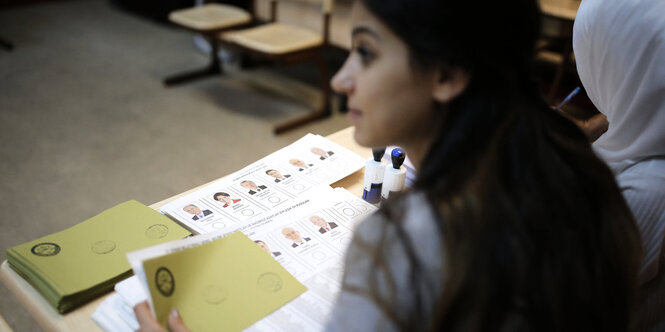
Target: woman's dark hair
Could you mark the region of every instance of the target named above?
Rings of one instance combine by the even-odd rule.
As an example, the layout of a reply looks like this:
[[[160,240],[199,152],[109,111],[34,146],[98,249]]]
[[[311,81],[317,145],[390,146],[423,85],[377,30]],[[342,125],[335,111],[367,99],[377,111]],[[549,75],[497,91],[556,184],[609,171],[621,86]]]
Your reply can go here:
[[[401,330],[484,331],[623,331],[627,329],[641,252],[637,228],[609,169],[595,156],[581,131],[545,104],[531,75],[534,45],[540,29],[540,13],[536,0],[495,1],[423,0],[361,0],[362,4],[397,35],[409,48],[413,71],[461,69],[469,74],[470,81],[465,91],[450,103],[435,105],[439,129],[419,170],[414,189],[424,193],[435,211],[444,247],[444,275],[441,280],[443,289],[432,309],[424,308],[420,285],[424,276],[407,235],[399,238],[410,258],[413,310],[407,314],[398,311],[390,300],[374,294],[373,299]],[[403,203],[383,204],[379,212],[403,234],[400,216]],[[374,254],[375,270],[387,270],[385,258],[379,257],[380,247]]]

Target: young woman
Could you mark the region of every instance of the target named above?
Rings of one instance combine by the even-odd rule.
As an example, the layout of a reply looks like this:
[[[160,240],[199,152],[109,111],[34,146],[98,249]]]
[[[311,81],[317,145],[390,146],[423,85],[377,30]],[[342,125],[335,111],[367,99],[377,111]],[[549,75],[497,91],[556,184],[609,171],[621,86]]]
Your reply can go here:
[[[657,0],[623,1],[619,0],[584,0],[580,6],[574,28],[574,48],[579,75],[588,95],[601,113],[596,118],[609,120],[609,128],[593,145],[595,151],[611,168],[640,229],[645,256],[642,262],[639,276],[640,288],[632,326],[633,331],[665,330],[665,253],[663,248],[665,239],[665,1]],[[589,121],[586,128],[594,129],[593,124],[600,121]]]
[[[453,331],[624,331],[628,325],[629,311],[640,258],[639,239],[635,224],[608,168],[595,157],[581,131],[543,103],[530,75],[532,53],[539,30],[539,10],[535,0],[494,1],[424,0],[363,0],[355,3],[352,12],[352,52],[332,81],[333,89],[348,96],[349,117],[355,127],[354,138],[363,146],[403,146],[419,173],[412,192],[395,196],[359,226],[347,253],[343,286],[327,327],[328,331],[409,331],[430,330]],[[145,304],[136,310],[144,328],[154,323]],[[182,325],[176,316],[170,321],[175,332]]]

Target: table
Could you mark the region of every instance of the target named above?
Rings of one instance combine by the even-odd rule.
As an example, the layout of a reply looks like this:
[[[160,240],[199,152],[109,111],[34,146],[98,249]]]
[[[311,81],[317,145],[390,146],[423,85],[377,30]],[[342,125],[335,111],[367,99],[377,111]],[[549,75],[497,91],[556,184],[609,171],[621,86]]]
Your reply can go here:
[[[18,301],[30,314],[44,330],[49,332],[54,331],[103,331],[92,321],[91,316],[102,301],[113,293],[113,292],[99,298],[65,315],[61,315],[55,311],[37,291],[21,277],[9,267],[7,261],[3,261],[0,267],[0,280],[14,295]],[[357,145],[353,139],[353,128],[349,127],[326,137],[332,141],[341,145],[362,156],[371,156],[371,150]],[[360,197],[362,193],[364,170],[361,170],[333,184],[332,187],[341,187],[345,188],[355,195]],[[209,184],[205,184],[200,186],[153,204],[149,206],[157,211],[163,205]]]

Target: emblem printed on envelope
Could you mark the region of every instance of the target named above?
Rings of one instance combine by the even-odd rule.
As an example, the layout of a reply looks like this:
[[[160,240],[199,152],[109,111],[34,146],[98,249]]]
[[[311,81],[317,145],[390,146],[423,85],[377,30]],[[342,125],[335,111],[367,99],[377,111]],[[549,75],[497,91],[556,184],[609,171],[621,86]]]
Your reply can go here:
[[[146,229],[145,234],[147,238],[154,239],[159,239],[165,237],[168,233],[169,231],[167,226],[160,224],[154,224]]]
[[[271,272],[267,272],[260,275],[257,279],[257,286],[262,290],[266,292],[273,293],[277,292],[283,287],[283,282],[280,276]]]
[[[54,243],[50,243],[44,242],[46,243],[41,243],[36,245],[31,248],[31,252],[35,255],[44,257],[57,255],[60,251],[61,250],[60,246]]]
[[[91,246],[91,250],[97,254],[107,254],[111,252],[116,249],[116,245],[114,242],[107,240],[103,240],[95,243]]]
[[[174,291],[175,287],[175,281],[172,273],[165,267],[161,267],[156,270],[155,276],[155,284],[157,289],[163,296],[168,297],[172,295]]]

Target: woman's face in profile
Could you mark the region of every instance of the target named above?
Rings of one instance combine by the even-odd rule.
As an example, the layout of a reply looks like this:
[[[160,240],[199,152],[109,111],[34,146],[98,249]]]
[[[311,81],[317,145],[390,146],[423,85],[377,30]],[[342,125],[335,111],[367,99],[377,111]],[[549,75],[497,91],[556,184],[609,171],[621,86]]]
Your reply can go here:
[[[407,45],[393,33],[388,27],[365,8],[361,1],[356,1],[353,6],[351,17],[352,35],[352,49],[342,68],[334,76],[331,83],[334,90],[348,96],[348,116],[355,127],[354,138],[361,145],[371,147],[376,146],[399,145],[406,148],[410,146],[418,147],[423,143],[427,144],[434,131],[432,90],[439,77],[433,73],[416,71],[410,68]]]

